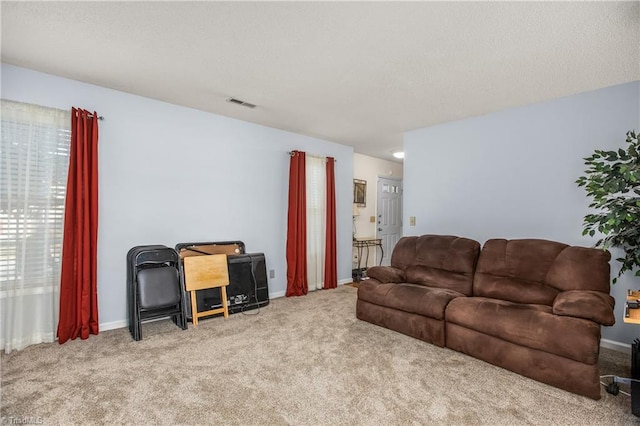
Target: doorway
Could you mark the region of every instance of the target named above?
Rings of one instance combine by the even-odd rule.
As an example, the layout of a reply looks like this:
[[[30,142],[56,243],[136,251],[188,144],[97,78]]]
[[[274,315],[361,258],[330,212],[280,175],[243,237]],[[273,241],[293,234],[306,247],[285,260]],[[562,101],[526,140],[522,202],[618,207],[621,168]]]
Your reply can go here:
[[[382,240],[383,256],[381,264],[386,266],[390,265],[391,254],[397,242],[402,235],[402,180],[398,179],[379,177],[377,185],[377,218],[376,237]]]

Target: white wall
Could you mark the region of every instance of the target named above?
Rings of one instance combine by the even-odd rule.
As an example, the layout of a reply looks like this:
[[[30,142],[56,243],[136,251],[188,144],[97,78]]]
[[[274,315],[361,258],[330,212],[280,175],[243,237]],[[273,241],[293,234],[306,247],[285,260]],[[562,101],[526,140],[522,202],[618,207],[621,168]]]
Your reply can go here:
[[[353,161],[354,163],[354,179],[359,179],[367,181],[366,207],[358,207],[360,215],[355,217],[356,237],[374,237],[376,234],[376,223],[369,221],[371,217],[376,217],[377,213],[377,182],[379,177],[384,177],[396,179],[403,179],[403,164],[396,162],[381,159],[361,154],[354,153]],[[378,264],[379,250],[371,250],[367,267]],[[354,250],[354,255],[357,255],[356,250]],[[361,266],[365,266],[363,260]]]
[[[625,145],[626,131],[633,129],[640,130],[640,82],[633,82],[582,94],[408,132],[404,135],[404,235],[417,235],[430,233],[466,236],[483,242],[490,238],[541,238],[590,247],[596,239],[581,236],[583,216],[587,213],[589,201],[584,190],[573,183],[586,169],[582,159],[597,149],[616,149]],[[602,329],[604,338],[628,344],[640,334],[638,326],[623,323],[624,292],[630,287],[640,289],[640,279],[626,275],[611,289],[616,301],[616,326]],[[416,227],[408,227],[408,216],[416,216]],[[619,269],[618,263],[612,260],[612,273]]]
[[[275,269],[275,279],[268,280],[271,297],[283,296],[286,288],[285,240],[286,236],[289,151],[295,149],[336,158],[336,178],[338,279],[342,282],[351,282],[351,255],[353,148],[346,146],[104,88],[2,64],[2,98],[64,109],[74,106],[96,111],[106,119],[100,123],[99,158],[99,215],[98,282],[100,323],[107,328],[126,325],[126,253],[133,245],[164,244],[172,247],[179,242],[237,240],[244,240],[248,252],[264,252],[268,269]]]

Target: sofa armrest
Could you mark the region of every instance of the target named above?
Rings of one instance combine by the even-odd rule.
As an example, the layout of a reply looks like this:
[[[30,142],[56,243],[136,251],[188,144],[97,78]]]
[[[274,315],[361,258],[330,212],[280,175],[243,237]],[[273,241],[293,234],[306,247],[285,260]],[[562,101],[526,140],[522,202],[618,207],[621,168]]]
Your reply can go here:
[[[375,266],[367,269],[367,276],[371,278],[375,279],[381,283],[388,283],[405,282],[405,276],[404,271],[394,267],[388,266]]]
[[[555,299],[552,308],[554,314],[562,316],[569,316],[591,320],[605,326],[612,326],[615,322],[615,318],[613,310],[615,303],[615,299],[609,295],[598,291],[590,291],[572,290],[559,293]]]

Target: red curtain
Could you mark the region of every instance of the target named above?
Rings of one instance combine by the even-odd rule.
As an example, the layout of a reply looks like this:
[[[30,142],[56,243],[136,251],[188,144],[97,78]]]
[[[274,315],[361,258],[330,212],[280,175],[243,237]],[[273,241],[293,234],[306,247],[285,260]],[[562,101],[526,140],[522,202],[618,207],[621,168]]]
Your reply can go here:
[[[306,207],[306,194],[305,153],[298,151],[292,151],[290,159],[288,219],[286,251],[287,267],[287,285],[286,296],[301,296],[308,293],[307,272]]]
[[[325,252],[324,283],[324,289],[337,288],[337,266],[336,243],[336,208],[335,185],[335,161],[333,157],[327,157],[326,166],[326,229]]]
[[[96,270],[97,264],[98,192],[98,115],[85,110],[72,108],[70,160],[66,195],[60,293],[60,315],[57,332],[59,344],[78,337],[86,340],[91,333],[97,335],[99,331]]]

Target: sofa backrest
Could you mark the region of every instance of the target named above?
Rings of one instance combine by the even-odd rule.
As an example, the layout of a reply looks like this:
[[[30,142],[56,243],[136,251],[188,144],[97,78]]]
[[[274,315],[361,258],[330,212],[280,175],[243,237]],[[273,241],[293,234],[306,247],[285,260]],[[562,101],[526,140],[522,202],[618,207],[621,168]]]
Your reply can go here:
[[[588,290],[609,293],[610,267],[609,268],[610,253],[606,250],[571,246],[553,241],[534,239],[507,240],[502,239],[493,239],[486,242],[480,254],[473,283],[473,295],[500,299],[519,303],[540,304],[552,306],[555,298],[559,292],[571,290]]]
[[[451,289],[466,295],[472,295],[472,281],[480,250],[480,244],[476,241],[461,237],[437,235],[425,235],[417,237],[402,237],[395,246],[391,260],[391,266],[404,270],[407,282],[434,287]]]

